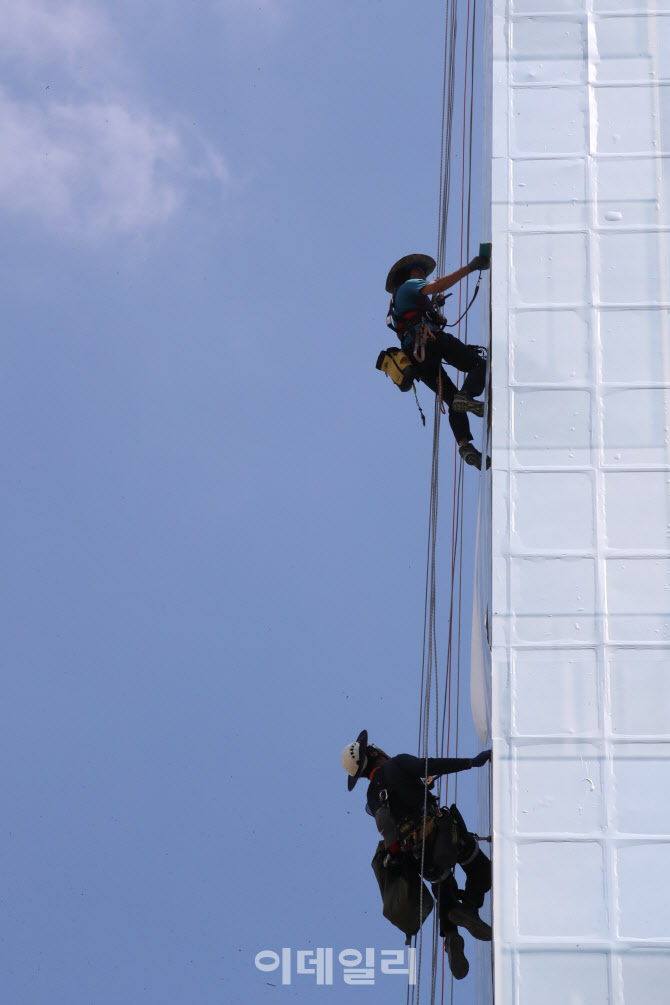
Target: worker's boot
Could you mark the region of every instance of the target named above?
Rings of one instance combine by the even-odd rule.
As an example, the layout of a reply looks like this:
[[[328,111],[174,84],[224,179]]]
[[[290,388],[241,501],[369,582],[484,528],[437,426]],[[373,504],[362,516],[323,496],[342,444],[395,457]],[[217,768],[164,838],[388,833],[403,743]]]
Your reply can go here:
[[[459,456],[469,465],[474,466],[480,470],[482,467],[482,453],[470,443],[459,445]],[[486,469],[490,469],[490,457],[486,457]]]
[[[477,909],[468,903],[463,903],[454,907],[449,911],[448,916],[449,921],[458,926],[466,928],[474,938],[483,941],[492,941],[492,930],[488,923],[481,919]]]
[[[464,942],[463,938],[455,929],[445,935],[444,940],[444,949],[447,955],[450,969],[454,979],[461,980],[465,978],[469,971],[469,964],[464,952]]]
[[[454,412],[462,413],[469,412],[479,417],[483,417],[484,413],[484,402],[476,400],[466,392],[461,391],[457,391],[454,396],[451,406]]]

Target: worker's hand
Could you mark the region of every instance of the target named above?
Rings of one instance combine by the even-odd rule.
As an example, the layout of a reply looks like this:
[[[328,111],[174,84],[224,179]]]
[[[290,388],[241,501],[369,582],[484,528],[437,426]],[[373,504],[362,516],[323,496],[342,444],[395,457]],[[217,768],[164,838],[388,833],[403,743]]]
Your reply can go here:
[[[490,269],[490,258],[478,255],[468,263],[468,268],[470,272],[479,271]]]
[[[488,749],[481,752],[471,759],[472,767],[482,767],[486,763],[491,760],[491,751],[492,750]]]

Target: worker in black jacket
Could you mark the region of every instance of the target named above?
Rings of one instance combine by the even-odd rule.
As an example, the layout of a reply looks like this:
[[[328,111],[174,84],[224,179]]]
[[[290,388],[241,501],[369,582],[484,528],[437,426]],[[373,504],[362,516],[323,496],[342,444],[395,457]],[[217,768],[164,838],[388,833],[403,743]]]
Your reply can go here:
[[[387,850],[386,866],[391,869],[402,860],[413,859],[425,879],[429,881],[439,905],[440,930],[451,971],[456,979],[464,979],[470,967],[464,953],[464,942],[457,926],[465,927],[476,939],[491,941],[491,928],[479,915],[486,893],[491,887],[491,862],[480,849],[476,836],[468,831],[456,806],[440,808],[428,785],[434,777],[482,766],[490,760],[491,750],[486,750],[472,758],[419,758],[406,753],[390,757],[382,750],[368,743],[367,731],[363,730],[355,741],[347,746],[342,753],[342,763],[349,776],[348,787],[351,791],[361,776],[369,779],[366,810],[375,820]],[[466,876],[465,888],[460,891],[453,873],[456,864],[460,865]]]

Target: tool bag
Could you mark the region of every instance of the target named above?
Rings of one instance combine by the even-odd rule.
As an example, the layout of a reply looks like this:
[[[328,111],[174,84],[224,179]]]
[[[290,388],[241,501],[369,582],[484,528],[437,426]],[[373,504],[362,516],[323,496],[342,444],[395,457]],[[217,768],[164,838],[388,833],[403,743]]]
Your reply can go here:
[[[427,919],[433,908],[433,898],[429,890],[419,875],[417,865],[404,855],[394,867],[384,868],[383,864],[386,854],[384,843],[380,841],[371,864],[378,883],[382,899],[384,917],[406,934],[406,944],[418,931],[421,923]]]
[[[399,388],[403,392],[409,391],[412,387],[414,380],[418,378],[417,369],[400,347],[390,347],[380,353],[376,363],[376,368],[387,374]]]
[[[413,352],[417,361],[421,362],[424,358],[426,338],[432,336],[430,324],[439,329],[446,325],[446,320],[438,308],[443,305],[446,296],[440,296],[432,302],[427,297],[423,297],[423,301],[418,308],[396,317],[393,312],[394,298],[391,299],[389,310],[386,320],[387,326],[396,333],[401,342],[411,328],[416,327],[416,334]],[[386,373],[403,392],[411,389],[415,380],[419,379],[417,368],[400,347],[390,347],[380,353],[375,367]]]

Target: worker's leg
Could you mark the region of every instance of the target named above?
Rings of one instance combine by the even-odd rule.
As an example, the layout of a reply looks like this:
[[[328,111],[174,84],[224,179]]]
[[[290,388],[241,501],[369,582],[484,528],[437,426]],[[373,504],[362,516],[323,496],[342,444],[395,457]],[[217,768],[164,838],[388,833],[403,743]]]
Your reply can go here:
[[[476,909],[480,908],[484,902],[485,895],[491,888],[491,862],[481,849],[476,836],[470,832],[457,806],[453,804],[449,809],[449,813],[457,828],[459,843],[457,862],[466,874],[465,888],[461,900]]]
[[[460,371],[466,374],[462,387],[461,392],[473,397],[479,396],[484,390],[486,379],[486,359],[479,346],[466,345],[450,333],[444,331],[436,333],[436,342],[443,360]]]
[[[477,397],[482,394],[486,383],[486,373],[487,367],[486,358],[481,356],[477,351],[479,347],[473,346],[466,346],[465,348],[470,351],[471,364],[468,370],[461,389],[462,393],[467,394],[472,397]]]
[[[458,930],[457,926],[449,919],[449,912],[459,906],[458,889],[453,873],[450,873],[447,879],[438,884],[432,884],[432,891],[438,905],[440,928],[440,934],[444,939],[444,949],[447,956],[450,969],[455,979],[460,980],[465,978],[469,971],[469,964],[464,952],[464,941]]]
[[[446,879],[439,883],[432,884],[432,891],[435,899],[438,903],[440,927],[440,935],[444,936],[456,927],[448,918],[449,911],[460,903],[459,896],[458,885],[453,873],[449,873]]]
[[[466,875],[465,889],[462,894],[460,903],[450,910],[449,917],[453,924],[464,927],[477,939],[490,942],[492,935],[491,926],[479,916],[479,909],[483,906],[485,894],[491,887],[491,871],[490,860],[478,849],[473,857],[472,850],[468,858],[465,853],[459,857],[459,862]],[[472,849],[477,847],[473,836],[472,841]]]
[[[450,910],[450,920],[458,926],[463,926],[477,939],[490,941],[492,937],[491,927],[479,915],[479,910],[483,905],[486,892],[491,889],[491,862],[478,846],[477,839],[467,828],[463,819],[456,806],[452,805],[449,811],[458,828],[459,842],[458,863],[464,871],[466,876],[465,888],[460,897],[460,903]]]
[[[463,899],[463,903],[467,903],[478,909],[483,906],[485,895],[491,888],[491,864],[489,858],[479,849],[472,860],[461,865],[466,875],[466,880]]]
[[[441,396],[448,408],[448,415],[450,426],[457,442],[461,444],[473,440],[470,428],[468,418],[466,413],[455,412],[451,406],[457,389],[443,368],[436,361],[431,368],[429,363],[425,362],[416,366],[421,381],[427,385],[437,396],[438,386],[437,375],[439,370],[441,377]]]

